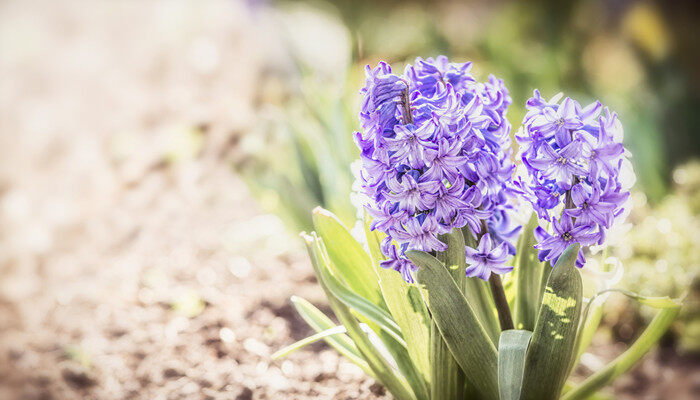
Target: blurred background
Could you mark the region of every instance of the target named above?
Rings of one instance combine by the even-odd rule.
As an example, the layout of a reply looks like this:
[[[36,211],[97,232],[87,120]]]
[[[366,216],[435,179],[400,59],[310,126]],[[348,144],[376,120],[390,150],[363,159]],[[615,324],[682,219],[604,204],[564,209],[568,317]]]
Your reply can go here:
[[[627,231],[610,251],[625,272],[617,286],[645,294],[686,298],[683,312],[659,347],[630,374],[617,380],[608,393],[622,399],[690,399],[700,391],[700,149],[700,6],[694,1],[350,1],[40,1],[2,0],[0,8],[0,399],[244,399],[389,398],[385,391],[321,343],[279,362],[269,362],[270,353],[311,333],[287,302],[290,294],[300,294],[327,310],[296,232],[310,228],[310,210],[319,203],[353,226],[351,162],[358,156],[350,135],[356,128],[364,65],[386,59],[398,72],[415,58],[444,54],[457,61],[473,60],[478,80],[492,73],[505,80],[514,101],[508,117],[516,130],[524,114],[524,103],[536,87],[548,98],[561,91],[584,102],[598,98],[620,114],[637,176]],[[614,295],[607,301],[605,322],[577,374],[584,376],[614,357],[637,336],[650,317],[649,311]]]

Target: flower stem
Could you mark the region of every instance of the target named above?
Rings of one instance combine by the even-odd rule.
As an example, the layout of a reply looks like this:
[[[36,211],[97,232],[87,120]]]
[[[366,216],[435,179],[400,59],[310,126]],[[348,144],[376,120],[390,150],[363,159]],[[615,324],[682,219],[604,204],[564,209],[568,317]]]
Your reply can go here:
[[[413,119],[411,111],[410,98],[410,93],[408,85],[408,83],[406,88],[402,94],[402,100],[404,111],[403,113],[405,118],[405,124],[411,124],[413,123]]]
[[[489,284],[497,311],[500,325],[502,331],[514,329],[514,326],[512,317],[500,276],[495,273],[491,273],[489,280]],[[483,235],[488,232],[488,226],[485,220],[481,220],[482,224],[482,230],[481,234]]]
[[[501,279],[498,274],[492,273],[489,279],[489,282],[491,290],[497,310],[500,324],[502,331],[514,329],[514,326],[509,306],[505,294]]]

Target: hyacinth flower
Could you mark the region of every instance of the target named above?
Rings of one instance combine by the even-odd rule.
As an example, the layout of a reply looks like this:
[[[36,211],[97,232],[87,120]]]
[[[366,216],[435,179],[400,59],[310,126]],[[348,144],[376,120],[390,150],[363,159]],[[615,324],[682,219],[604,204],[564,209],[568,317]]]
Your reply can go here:
[[[503,274],[511,271],[514,267],[510,266],[504,266],[508,257],[508,252],[507,243],[503,242],[498,246],[494,247],[489,234],[485,233],[481,238],[477,249],[472,249],[468,247],[466,257],[468,263],[467,272],[467,276],[476,276],[487,281],[491,273],[494,272]]]
[[[586,247],[604,244],[606,233],[622,217],[630,186],[624,179],[629,163],[622,141],[622,128],[617,115],[597,102],[584,107],[571,98],[545,100],[537,90],[526,104],[528,111],[517,138],[522,173],[514,173],[507,110],[512,101],[503,82],[491,75],[485,83],[471,76],[471,63],[453,63],[444,57],[418,59],[398,75],[384,62],[366,69],[366,82],[361,91],[360,132],[353,133],[360,155],[354,187],[363,217],[359,225],[363,232],[349,231],[329,210],[313,210],[314,232],[302,234],[318,280],[340,325],[303,299],[293,297],[295,308],[317,333],[274,354],[277,358],[322,339],[386,387],[398,400],[584,400],[630,368],[659,340],[679,311],[679,303],[667,298],[647,298],[625,291],[627,295],[660,310],[635,344],[605,367],[578,384],[566,381],[596,332],[602,311],[600,303],[584,299],[580,269],[586,263]],[[513,222],[522,209],[532,214],[525,227]]]
[[[526,197],[538,214],[542,225],[550,226],[549,231],[542,227],[537,229],[539,259],[554,263],[570,243],[579,243],[581,247],[577,260],[577,266],[582,267],[585,263],[584,247],[594,244],[602,244],[606,233],[617,216],[621,214],[629,193],[621,179],[620,171],[624,162],[628,163],[622,143],[622,129],[616,115],[598,101],[584,107],[568,97],[559,103],[555,100],[545,102],[537,90],[527,103],[528,113],[524,120],[521,134],[515,136],[522,146],[521,159],[527,170],[530,184],[525,186]]]
[[[409,269],[398,271],[410,282],[417,267],[404,256],[406,250],[443,251],[438,236],[467,226],[476,238],[483,234],[480,220],[490,221],[499,207],[510,200],[516,189],[510,185],[514,168],[509,158],[510,126],[505,116],[510,100],[507,90],[500,80],[492,76],[487,83],[478,83],[470,74],[471,63],[451,64],[444,56],[433,59],[418,59],[414,65],[409,65],[403,75],[394,75],[387,64],[381,63],[373,69],[368,68],[366,86],[362,90],[363,98],[361,116],[363,132],[354,134],[361,152],[362,168],[360,175],[361,189],[367,200],[364,206],[371,215],[382,222],[373,226],[395,240],[400,251],[384,245],[388,259],[382,266]],[[465,274],[489,279],[490,273],[473,274],[471,269]],[[493,238],[501,245],[504,236],[494,232]],[[490,262],[489,269],[500,271],[502,266]],[[513,228],[499,220],[498,227]],[[392,213],[399,213],[403,218],[395,218]],[[505,243],[506,248],[513,248],[513,243]],[[474,248],[465,248],[465,255]],[[404,259],[396,263],[396,257]],[[392,226],[385,221],[395,222]]]

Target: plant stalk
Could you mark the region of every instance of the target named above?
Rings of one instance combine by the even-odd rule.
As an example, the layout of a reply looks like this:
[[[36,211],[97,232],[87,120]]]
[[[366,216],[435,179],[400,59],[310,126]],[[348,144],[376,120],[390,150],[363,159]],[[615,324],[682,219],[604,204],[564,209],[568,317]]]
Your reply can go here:
[[[502,331],[514,329],[514,326],[512,317],[500,276],[498,274],[492,273],[489,279],[489,284],[497,311],[500,325]],[[482,235],[488,233],[488,226],[485,220],[481,220],[482,226]]]
[[[493,297],[498,313],[499,321],[502,331],[514,329],[514,326],[511,313],[500,277],[498,274],[492,273],[489,279],[489,282]]]

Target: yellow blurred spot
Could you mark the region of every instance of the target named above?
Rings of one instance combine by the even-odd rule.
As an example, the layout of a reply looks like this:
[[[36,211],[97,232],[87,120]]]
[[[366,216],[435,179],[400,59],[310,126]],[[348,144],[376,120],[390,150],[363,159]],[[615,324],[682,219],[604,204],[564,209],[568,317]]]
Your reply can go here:
[[[173,301],[172,306],[173,310],[188,318],[192,318],[197,316],[205,309],[205,303],[194,290],[187,290],[182,293]]]
[[[666,25],[657,9],[652,5],[644,3],[633,5],[624,17],[622,23],[622,33],[631,40],[653,59],[660,60],[666,57],[669,51],[670,38]]]
[[[69,346],[64,349],[65,353],[68,358],[77,362],[85,368],[90,368],[91,364],[90,356],[85,350],[77,346]]]
[[[203,136],[201,131],[195,127],[187,126],[173,126],[167,133],[167,138],[165,159],[172,164],[192,160],[199,154],[203,146]]]
[[[583,57],[583,64],[585,72],[597,86],[604,90],[622,92],[628,92],[635,88],[642,82],[644,73],[642,68],[633,52],[623,41],[605,36],[598,36],[591,41],[584,50]]]

